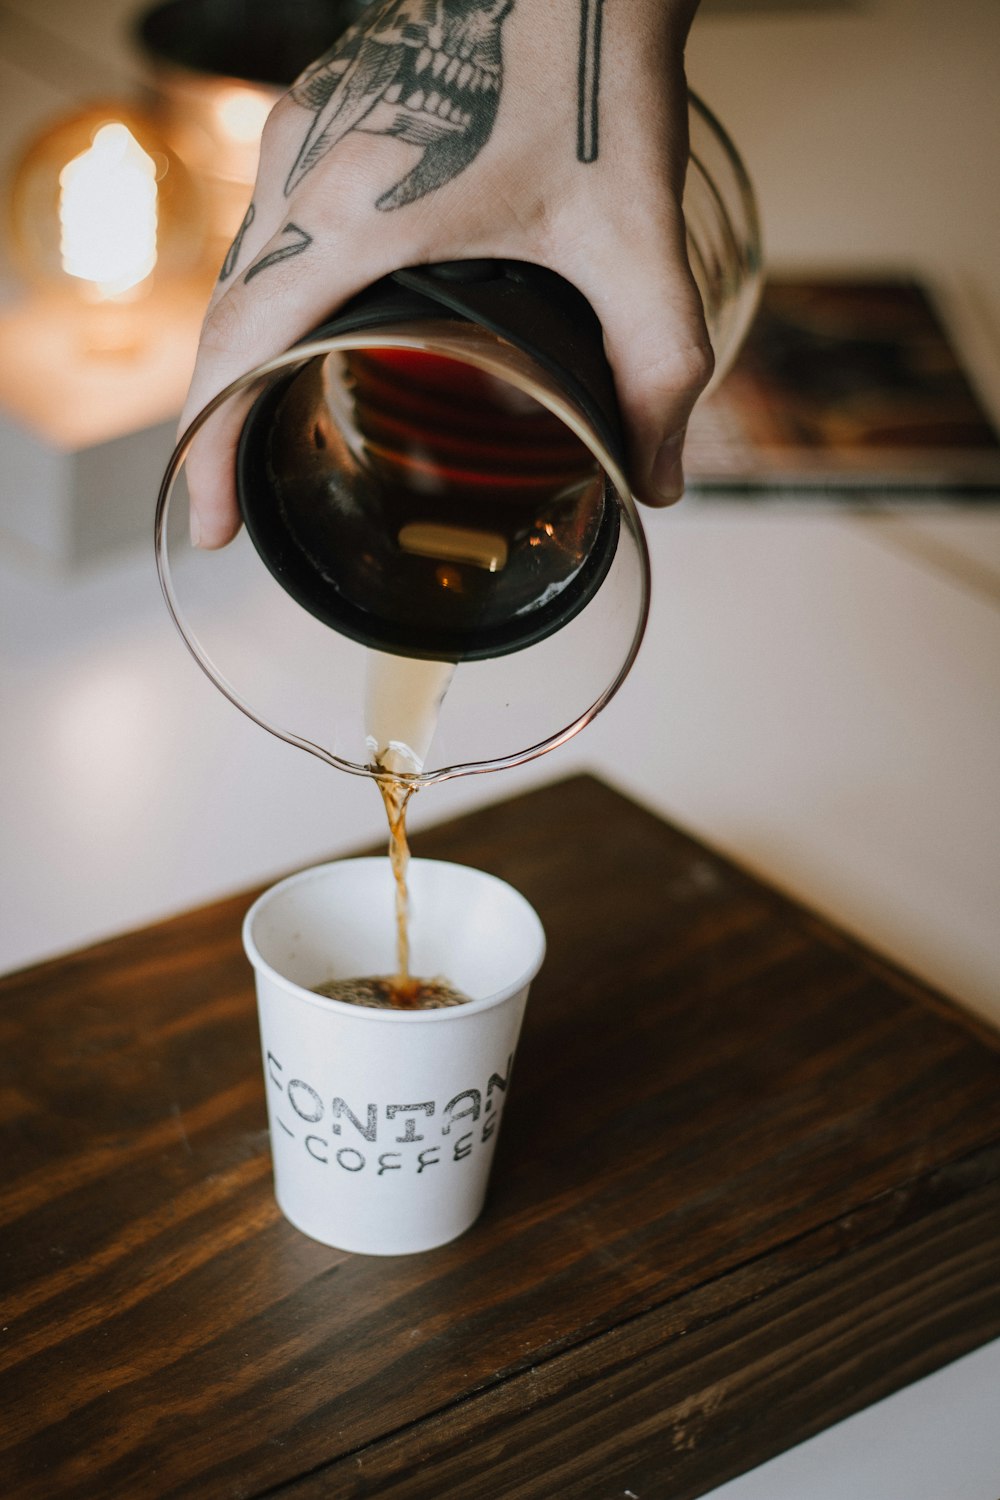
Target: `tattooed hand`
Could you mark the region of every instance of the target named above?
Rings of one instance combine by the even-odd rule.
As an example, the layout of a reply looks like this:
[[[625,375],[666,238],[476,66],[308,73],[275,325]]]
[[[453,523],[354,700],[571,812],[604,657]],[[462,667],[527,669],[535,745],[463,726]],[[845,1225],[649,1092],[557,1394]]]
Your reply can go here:
[[[500,26],[514,0],[437,0],[420,8],[405,0],[373,6],[374,16],[362,26],[357,26],[291,90],[294,101],[316,113],[285,186],[287,197],[308,171],[351,130],[395,136],[420,148],[420,160],[408,175],[376,201],[377,209],[397,208],[444,184],[473,160],[489,137],[497,112],[501,80]]]
[[[231,380],[292,344],[362,288],[398,266],[496,255],[546,264],[580,287],[601,318],[630,442],[632,484],[639,498],[659,505],[682,492],[680,454],[687,417],[712,368],[699,299],[688,269],[680,203],[686,159],[686,98],[682,48],[697,0],[370,0],[365,13],[295,84],[267,121],[253,201],[225,259],[208,313],[182,426]],[[221,546],[236,532],[238,521],[231,475],[236,431],[204,431],[188,460],[193,534],[202,546]]]

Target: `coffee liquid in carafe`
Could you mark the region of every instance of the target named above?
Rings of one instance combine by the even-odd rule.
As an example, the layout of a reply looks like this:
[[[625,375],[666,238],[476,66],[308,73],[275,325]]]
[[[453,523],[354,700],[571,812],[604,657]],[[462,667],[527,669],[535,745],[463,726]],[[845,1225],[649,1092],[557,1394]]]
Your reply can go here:
[[[543,592],[551,599],[575,576],[593,547],[603,512],[603,484],[592,454],[566,425],[531,397],[491,375],[435,354],[386,348],[343,355],[343,386],[338,394],[326,383],[332,409],[339,395],[352,409],[343,413],[347,431],[352,417],[377,497],[383,555],[366,559],[364,604],[405,628],[414,625],[412,649],[421,654],[428,642],[442,648],[450,639],[455,660],[467,655],[481,629],[494,629],[541,606]],[[386,570],[373,600],[374,572],[380,562]],[[412,616],[411,601],[419,598],[419,621]]]
[[[518,387],[448,355],[404,348],[366,348],[315,357],[265,395],[245,430],[240,452],[241,495],[248,530],[272,572],[300,604],[345,636],[396,655],[455,662],[500,656],[545,638],[581,609],[597,590],[613,558],[618,532],[618,506],[606,493],[604,475],[586,444],[558,417]]]

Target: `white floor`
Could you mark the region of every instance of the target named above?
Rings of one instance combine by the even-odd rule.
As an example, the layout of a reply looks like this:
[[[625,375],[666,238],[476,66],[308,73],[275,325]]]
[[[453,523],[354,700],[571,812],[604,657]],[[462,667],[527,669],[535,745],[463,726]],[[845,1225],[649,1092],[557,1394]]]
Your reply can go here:
[[[758,511],[693,502],[647,520],[656,574],[651,632],[632,678],[607,714],[571,746],[522,772],[431,789],[416,802],[415,843],[422,825],[586,764],[726,851],[998,1025],[1000,1021],[1000,515],[934,507],[866,518],[799,504]],[[218,696],[183,652],[160,602],[149,550],[139,549],[57,582],[0,551],[0,970],[21,966],[382,835],[376,792],[263,735]],[[786,265],[888,265],[916,270],[940,288],[984,392],[1000,412],[1000,208],[985,178],[995,159],[1000,28],[992,0],[873,0],[867,5],[757,11],[749,18],[707,7],[690,46],[691,79],[734,131],[758,185],[773,260]],[[724,1500],[996,1500],[1000,1493],[999,1344],[993,1344],[715,1493]],[[79,86],[25,39],[24,19],[114,65],[122,59],[120,20],[136,8],[122,0],[0,0],[0,143],[8,154]]]

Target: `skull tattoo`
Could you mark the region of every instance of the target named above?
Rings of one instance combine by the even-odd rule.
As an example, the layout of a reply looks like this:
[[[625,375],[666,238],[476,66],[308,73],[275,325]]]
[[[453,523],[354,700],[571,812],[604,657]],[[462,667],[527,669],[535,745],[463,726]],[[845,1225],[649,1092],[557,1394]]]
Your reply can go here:
[[[421,157],[412,170],[378,199],[375,207],[385,211],[407,205],[455,177],[473,160],[490,136],[498,109],[502,75],[501,26],[515,0],[374,0],[366,18],[349,29],[333,49],[306,72],[292,90],[292,99],[315,115],[285,185],[288,196],[318,161],[351,131],[393,136],[421,149]]]

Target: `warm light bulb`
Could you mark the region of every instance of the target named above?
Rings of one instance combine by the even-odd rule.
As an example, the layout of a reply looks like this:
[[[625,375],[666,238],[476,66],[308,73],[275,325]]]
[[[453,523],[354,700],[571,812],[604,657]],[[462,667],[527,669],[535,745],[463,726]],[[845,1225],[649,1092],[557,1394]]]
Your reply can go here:
[[[228,88],[223,91],[215,102],[215,112],[220,127],[231,140],[243,144],[258,144],[272,104],[272,94],[245,88]]]
[[[145,152],[126,125],[117,122],[102,125],[95,133],[91,146],[68,162],[59,173],[60,252],[63,270],[71,276],[93,283],[101,297],[114,297],[141,283],[153,270],[157,257],[157,170],[155,161]]]
[[[207,289],[218,265],[214,253],[206,254],[206,208],[200,188],[148,117],[125,100],[89,104],[57,119],[32,140],[10,174],[11,250],[26,281],[75,302],[104,303],[144,300],[155,284],[160,292],[182,280],[199,281]]]

